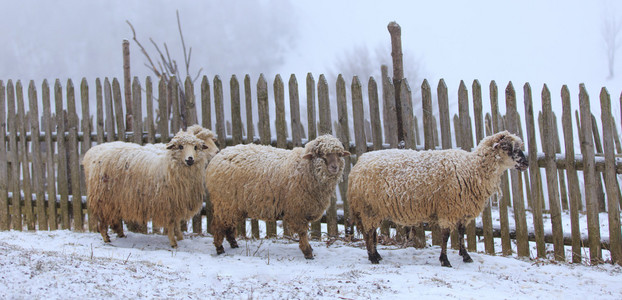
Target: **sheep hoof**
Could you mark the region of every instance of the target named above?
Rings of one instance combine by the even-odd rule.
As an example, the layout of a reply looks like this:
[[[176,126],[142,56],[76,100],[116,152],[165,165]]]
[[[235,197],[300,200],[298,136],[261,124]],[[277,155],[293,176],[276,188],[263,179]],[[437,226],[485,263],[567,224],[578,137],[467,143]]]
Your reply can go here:
[[[239,248],[239,244],[238,246],[237,242],[232,242],[234,243],[230,243],[230,248]]]
[[[441,263],[441,266],[446,267],[452,268],[450,267],[452,267],[450,263],[447,258],[446,254],[441,254],[441,257],[440,255],[439,259]]]
[[[216,250],[217,255],[223,254],[225,251],[224,252],[224,247],[222,246],[218,246],[217,245]]]
[[[314,260],[314,256],[313,255],[309,256],[306,256],[305,254],[305,259],[310,260]]]
[[[171,244],[171,246],[174,250],[175,249],[179,246],[176,244]]]
[[[463,262],[468,263],[472,263],[473,261],[471,257],[467,254],[468,255],[463,256]]]
[[[378,253],[374,253],[376,254],[369,255],[369,260],[370,260],[372,264],[379,264],[379,263],[382,259],[382,258]]]

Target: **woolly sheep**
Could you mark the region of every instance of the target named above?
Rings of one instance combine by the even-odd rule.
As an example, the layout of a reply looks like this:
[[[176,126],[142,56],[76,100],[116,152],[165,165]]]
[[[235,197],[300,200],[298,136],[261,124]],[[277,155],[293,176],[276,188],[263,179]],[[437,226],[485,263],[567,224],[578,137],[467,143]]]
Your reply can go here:
[[[190,219],[200,210],[205,192],[205,171],[208,161],[219,151],[214,142],[214,133],[196,124],[184,131],[179,131],[168,144],[148,144],[143,146],[136,144],[121,142],[104,143],[91,148],[86,153],[83,160],[87,190],[87,205],[90,210],[90,214],[98,223],[98,229],[105,243],[109,243],[110,239],[107,232],[109,224],[119,237],[124,237],[122,220],[145,224],[151,219],[154,226],[166,227],[170,244],[173,248],[177,247],[176,236],[179,241],[183,239],[179,225],[181,221]]]
[[[398,224],[408,226],[417,225],[424,222],[439,224],[443,234],[440,259],[442,266],[451,267],[446,254],[447,242],[452,229],[457,228],[460,236],[460,254],[465,262],[473,262],[464,245],[464,225],[481,213],[489,197],[499,189],[500,177],[505,170],[514,167],[519,170],[526,170],[528,162],[520,148],[523,144],[520,138],[506,131],[484,138],[472,153],[458,149],[421,151],[392,149],[371,152],[361,155],[357,163],[352,169],[349,177],[347,197],[350,202],[351,215],[359,230],[364,236],[369,260],[375,265],[382,259],[376,250],[377,238],[376,229],[384,219],[389,219]]]
[[[214,212],[214,218],[212,224],[214,232],[214,244],[219,255],[225,252],[222,244],[225,237],[232,248],[237,248],[236,235],[236,224],[248,218],[273,221],[280,218],[299,236],[299,246],[306,259],[313,259],[312,248],[308,242],[307,230],[309,222],[318,220],[329,205],[331,197],[335,191],[337,183],[341,182],[344,165],[344,156],[351,155],[344,148],[339,140],[329,135],[323,135],[310,142],[303,148],[297,147],[292,150],[288,150],[253,144],[230,147],[223,150],[211,161],[207,169],[207,185]]]

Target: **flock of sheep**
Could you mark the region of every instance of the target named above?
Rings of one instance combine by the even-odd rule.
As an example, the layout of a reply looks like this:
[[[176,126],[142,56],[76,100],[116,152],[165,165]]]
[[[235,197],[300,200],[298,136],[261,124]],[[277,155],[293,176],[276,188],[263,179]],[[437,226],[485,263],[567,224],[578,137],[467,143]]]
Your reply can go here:
[[[229,147],[219,152],[213,132],[198,125],[194,125],[177,133],[169,143],[141,145],[122,142],[104,143],[91,148],[85,155],[82,163],[85,171],[87,188],[87,204],[105,243],[111,242],[108,233],[109,225],[119,238],[124,236],[122,221],[146,224],[150,219],[154,226],[166,228],[171,247],[177,247],[177,241],[183,238],[179,222],[188,220],[200,211],[205,196],[208,192],[214,209],[212,225],[217,255],[224,253],[223,240],[227,240],[231,248],[236,248],[236,225],[247,218],[271,221],[282,219],[291,231],[299,235],[299,246],[306,259],[313,259],[313,250],[308,241],[308,224],[321,218],[343,177],[344,157],[350,155],[339,140],[330,135],[322,135],[307,143],[304,148],[289,150],[253,144]],[[369,152],[360,156],[349,175],[347,197],[350,204],[351,221],[364,236],[369,260],[376,265],[382,258],[376,250],[378,227],[383,220],[390,220],[397,224],[411,226],[426,222],[436,224],[442,229],[444,240],[439,258],[442,266],[451,267],[446,254],[447,241],[451,230],[457,228],[460,234],[460,254],[465,262],[472,261],[463,244],[464,225],[481,213],[488,198],[497,191],[502,173],[509,168],[527,169],[527,160],[521,150],[522,140],[506,131],[484,138],[472,153],[458,149],[421,151],[392,149]]]

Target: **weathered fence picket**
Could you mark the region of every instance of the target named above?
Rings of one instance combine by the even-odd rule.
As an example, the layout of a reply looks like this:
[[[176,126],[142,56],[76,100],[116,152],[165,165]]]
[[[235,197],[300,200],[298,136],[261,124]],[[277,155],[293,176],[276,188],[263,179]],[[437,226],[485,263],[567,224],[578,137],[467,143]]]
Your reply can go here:
[[[574,149],[574,139],[572,127],[572,117],[570,99],[570,94],[567,86],[565,85],[561,89],[562,107],[562,124],[565,143],[565,155],[566,173],[569,189],[569,198],[570,214],[572,241],[572,262],[577,263],[581,262],[581,234],[579,226],[579,208],[581,201],[578,176],[575,165],[574,160],[569,158],[575,158]]]
[[[611,254],[612,262],[617,263],[622,262],[622,235],[620,225],[620,212],[619,207],[620,199],[618,194],[619,190],[617,183],[617,177],[614,169],[615,164],[614,149],[612,134],[612,128],[615,126],[612,124],[610,96],[606,89],[602,88],[600,93],[601,113],[601,119],[603,126],[603,149],[606,162],[604,171],[607,195],[607,201],[609,233],[609,250]]]
[[[597,192],[595,187],[596,179],[596,173],[594,165],[594,146],[592,136],[592,127],[589,97],[583,83],[580,87],[579,101],[580,105],[580,127],[581,149],[584,160],[584,181],[588,228],[590,256],[590,261],[593,265],[602,262],[602,255],[600,239],[600,229],[598,215],[598,203]]]
[[[537,159],[533,159],[534,157],[538,153],[535,133],[536,128],[533,107],[531,87],[527,82],[524,86],[524,100],[527,135],[526,147],[529,155],[529,171],[531,187],[530,191],[531,193],[532,203],[530,207],[533,217],[534,234],[536,243],[536,253],[537,257],[546,257],[546,252],[544,236],[544,226],[542,214],[543,204],[540,170],[538,166]]]
[[[7,143],[5,143],[7,130],[6,111],[6,92],[4,82],[0,79],[0,141],[2,141],[0,144],[0,230],[10,230],[10,222],[9,201],[8,194],[9,184],[7,156]]]
[[[31,136],[32,136],[31,141],[32,163],[32,175],[34,190],[36,197],[36,215],[38,230],[47,230],[48,223],[46,214],[45,203],[45,196],[43,164],[41,149],[41,142],[33,138],[40,136],[39,114],[38,107],[38,100],[34,81],[31,80],[28,87],[29,109],[29,120]]]
[[[554,254],[555,260],[565,260],[565,253],[563,239],[563,235],[559,192],[558,187],[558,177],[556,166],[554,161],[555,155],[555,148],[553,132],[554,126],[554,121],[551,102],[551,96],[548,88],[545,84],[542,91],[543,133],[543,149],[545,156],[545,171],[547,182],[548,195],[553,235]]]

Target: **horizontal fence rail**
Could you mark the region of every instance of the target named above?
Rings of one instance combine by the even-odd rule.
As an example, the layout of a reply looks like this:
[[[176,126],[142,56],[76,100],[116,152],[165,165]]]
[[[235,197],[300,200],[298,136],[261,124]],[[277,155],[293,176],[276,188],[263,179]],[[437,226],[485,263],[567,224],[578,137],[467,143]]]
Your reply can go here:
[[[571,97],[566,86],[561,89],[562,114],[557,117],[552,108],[553,98],[546,84],[540,93],[542,108],[534,108],[530,84],[523,85],[523,99],[518,99],[511,81],[500,96],[496,82],[489,83],[490,108],[484,108],[480,83],[475,79],[469,92],[463,81],[458,88],[458,110],[451,113],[446,83],[440,79],[434,96],[428,80],[422,81],[420,98],[412,94],[407,80],[393,82],[384,69],[381,80],[369,79],[365,88],[357,76],[349,83],[340,75],[332,86],[322,74],[317,81],[309,72],[302,88],[293,74],[286,83],[278,74],[270,84],[262,74],[254,84],[247,74],[241,83],[234,75],[228,81],[229,95],[225,96],[223,85],[228,84],[216,75],[211,81],[205,76],[195,83],[188,77],[182,82],[175,77],[155,83],[148,76],[143,85],[137,77],[122,87],[117,79],[95,79],[94,94],[85,78],[77,88],[70,79],[63,85],[58,79],[51,85],[46,79],[39,87],[31,80],[26,87],[19,81],[0,81],[0,230],[53,230],[98,231],[86,208],[86,189],[80,163],[82,156],[92,145],[115,141],[142,143],[167,143],[178,130],[197,123],[216,132],[219,148],[245,143],[255,143],[290,149],[301,146],[321,134],[329,133],[339,138],[353,156],[346,158],[345,177],[321,221],[311,224],[311,238],[321,238],[323,233],[334,239],[344,234],[339,228],[348,219],[347,178],[358,157],[365,152],[391,148],[407,148],[420,150],[453,148],[472,149],[486,136],[502,130],[508,130],[522,137],[530,164],[526,172],[508,171],[502,178],[499,194],[492,196],[479,219],[467,226],[467,248],[476,250],[477,236],[483,237],[485,253],[516,254],[523,257],[547,257],[546,243],[553,246],[552,259],[563,261],[599,263],[603,261],[603,249],[609,252],[612,262],[622,262],[622,237],[620,231],[620,205],[621,193],[618,174],[622,174],[622,147],[611,110],[611,98],[606,88],[602,89],[597,102],[591,101],[584,85],[579,86],[578,107],[571,107]],[[440,245],[439,230],[426,224],[412,228],[404,228],[385,222],[380,230],[381,236],[403,242],[416,236],[425,238],[425,232],[431,232],[431,244]],[[211,204],[207,198],[201,213],[192,219],[190,231],[200,233],[206,228],[210,234]],[[255,219],[238,226],[240,233],[260,237],[260,223]],[[277,235],[277,222],[265,222],[265,232],[268,237]],[[609,231],[602,234],[599,214],[606,214]],[[403,141],[398,141],[396,120],[401,120],[404,131]],[[129,229],[144,232],[148,229],[139,224],[127,224]],[[562,226],[562,214],[570,216],[570,230]],[[589,109],[600,103],[601,116],[595,117]],[[395,92],[400,92],[400,108],[396,109]],[[531,254],[529,242],[536,242],[536,253]],[[495,249],[494,238],[501,240],[501,249]],[[571,246],[571,257],[566,258],[565,246]],[[456,235],[452,234],[452,247],[457,247]],[[523,104],[525,115],[520,116],[518,107]],[[580,228],[587,228],[587,236],[582,236]],[[506,115],[500,113],[504,101]],[[589,257],[585,257],[584,248],[589,250]],[[283,233],[289,235],[286,226]]]

